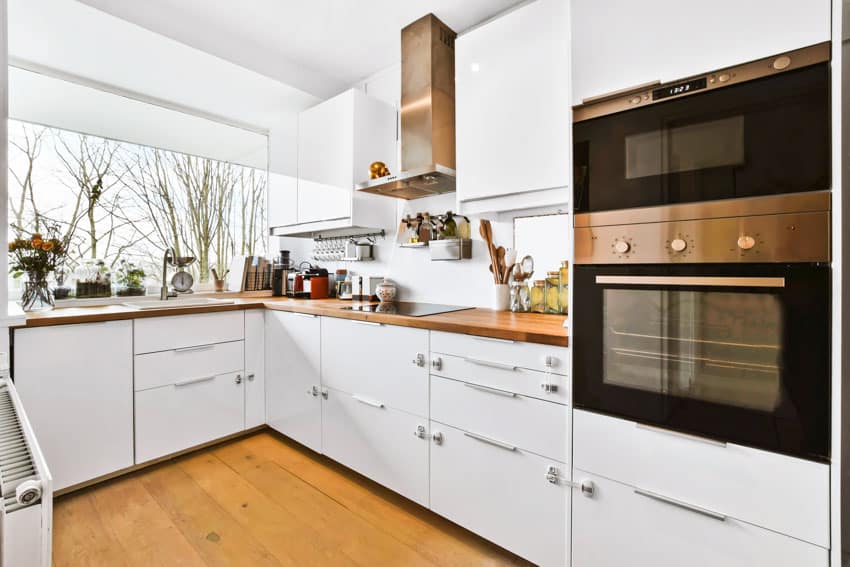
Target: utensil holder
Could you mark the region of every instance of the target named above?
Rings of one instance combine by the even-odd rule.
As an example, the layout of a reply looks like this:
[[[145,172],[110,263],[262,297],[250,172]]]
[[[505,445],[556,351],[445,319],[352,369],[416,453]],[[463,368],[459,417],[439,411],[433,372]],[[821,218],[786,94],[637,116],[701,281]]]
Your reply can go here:
[[[494,284],[491,297],[491,308],[494,310],[503,311],[508,310],[510,303],[510,290],[508,284]]]

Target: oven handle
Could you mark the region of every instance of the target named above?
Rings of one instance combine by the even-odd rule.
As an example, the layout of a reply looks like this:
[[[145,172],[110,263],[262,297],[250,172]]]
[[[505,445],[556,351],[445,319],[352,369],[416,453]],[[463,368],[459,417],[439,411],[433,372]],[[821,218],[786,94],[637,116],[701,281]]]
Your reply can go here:
[[[784,288],[786,283],[784,277],[709,277],[687,276],[601,276],[596,276],[595,283],[600,284],[628,285],[663,286],[694,286],[717,287],[742,287],[765,288]]]

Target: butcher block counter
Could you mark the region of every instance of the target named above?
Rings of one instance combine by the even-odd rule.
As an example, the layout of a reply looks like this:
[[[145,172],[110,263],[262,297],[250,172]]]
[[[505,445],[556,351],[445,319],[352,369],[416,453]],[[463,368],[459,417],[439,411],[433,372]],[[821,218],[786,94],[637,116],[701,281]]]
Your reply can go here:
[[[230,297],[235,303],[227,304],[193,306],[181,306],[152,310],[140,310],[122,305],[108,305],[89,307],[72,307],[58,308],[52,311],[26,314],[26,322],[15,327],[36,327],[192,314],[250,309],[270,309],[381,323],[494,338],[567,347],[568,339],[564,316],[529,313],[515,313],[478,308],[421,317],[413,317],[393,314],[362,312],[343,309],[351,306],[352,302],[333,299],[314,300],[285,298],[240,296]]]

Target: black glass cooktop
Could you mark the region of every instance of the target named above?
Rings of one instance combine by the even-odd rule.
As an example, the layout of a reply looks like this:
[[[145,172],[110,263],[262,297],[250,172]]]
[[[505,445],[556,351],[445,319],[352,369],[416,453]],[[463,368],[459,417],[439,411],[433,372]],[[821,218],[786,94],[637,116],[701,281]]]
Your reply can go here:
[[[415,317],[420,317],[457,311],[472,309],[472,307],[410,302],[395,302],[391,303],[369,304],[356,304],[349,306],[342,307],[341,309],[355,311],[391,314]]]

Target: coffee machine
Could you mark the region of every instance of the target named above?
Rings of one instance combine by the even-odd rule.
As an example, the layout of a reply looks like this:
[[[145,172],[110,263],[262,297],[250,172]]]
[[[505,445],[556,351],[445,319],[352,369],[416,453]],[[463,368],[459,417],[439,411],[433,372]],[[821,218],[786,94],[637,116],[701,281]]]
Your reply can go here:
[[[289,274],[292,270],[292,266],[289,250],[281,250],[279,255],[275,260],[272,271],[272,295],[276,297],[286,296],[288,290]]]

